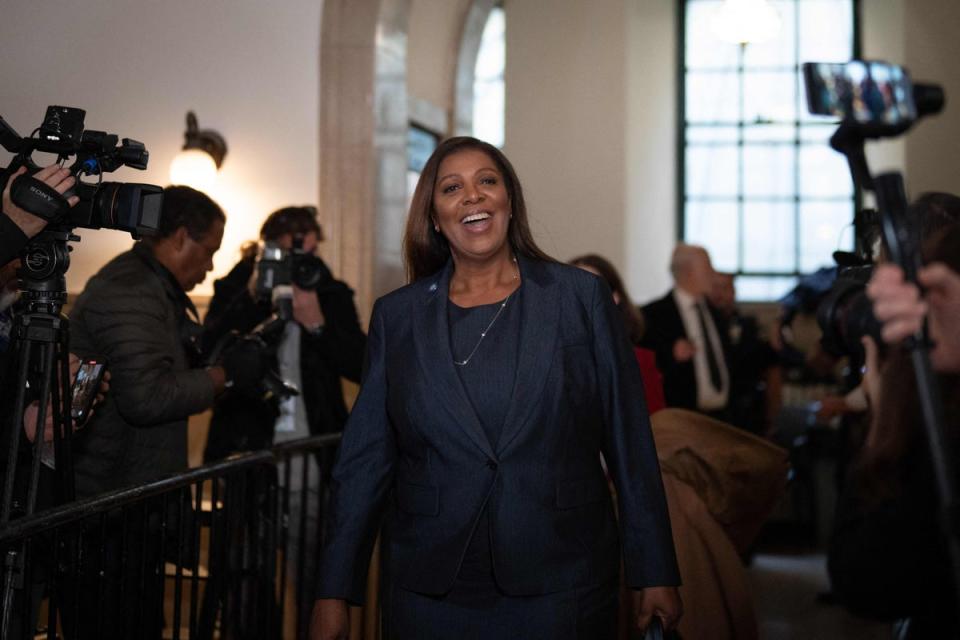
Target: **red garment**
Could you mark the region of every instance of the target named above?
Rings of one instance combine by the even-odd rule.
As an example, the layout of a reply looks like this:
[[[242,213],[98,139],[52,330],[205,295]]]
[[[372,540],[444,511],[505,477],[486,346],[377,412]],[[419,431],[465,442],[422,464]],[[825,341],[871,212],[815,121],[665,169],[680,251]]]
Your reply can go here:
[[[634,347],[635,354],[639,365],[643,381],[648,412],[652,414],[666,407],[662,376],[656,365],[655,352],[639,347]]]

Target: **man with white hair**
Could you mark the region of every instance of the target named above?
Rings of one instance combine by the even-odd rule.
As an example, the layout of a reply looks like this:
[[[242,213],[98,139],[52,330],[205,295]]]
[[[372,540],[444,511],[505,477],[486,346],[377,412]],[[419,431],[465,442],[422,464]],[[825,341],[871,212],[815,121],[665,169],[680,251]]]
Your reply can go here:
[[[727,408],[730,384],[730,376],[727,363],[727,334],[722,317],[708,302],[707,295],[711,290],[715,273],[708,252],[702,247],[680,243],[673,251],[670,267],[675,286],[663,297],[644,306],[642,312],[647,325],[642,345],[655,351],[658,367],[663,375],[665,397],[668,406],[695,410],[723,419]]]

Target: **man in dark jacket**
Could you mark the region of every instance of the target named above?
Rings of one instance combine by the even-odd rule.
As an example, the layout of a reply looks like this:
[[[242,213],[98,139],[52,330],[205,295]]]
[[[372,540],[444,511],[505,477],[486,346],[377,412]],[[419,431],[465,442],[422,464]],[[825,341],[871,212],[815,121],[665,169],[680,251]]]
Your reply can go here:
[[[187,187],[172,187],[165,190],[159,235],[139,241],[132,249],[116,257],[91,278],[71,311],[71,342],[73,351],[82,357],[95,357],[107,361],[113,378],[110,396],[84,431],[75,437],[74,460],[78,498],[154,479],[187,468],[187,424],[189,416],[209,408],[226,383],[222,367],[200,368],[190,337],[198,337],[196,309],[186,294],[205,278],[223,236],[225,217],[219,206],[203,194]]]
[[[714,272],[709,255],[703,247],[681,244],[673,250],[670,267],[674,282],[674,288],[662,298],[649,303],[642,308],[647,330],[640,345],[655,351],[657,366],[663,375],[663,384],[667,406],[691,409],[725,420],[730,387],[729,359],[726,327],[721,316],[709,303],[706,297],[712,288]]]
[[[130,485],[144,483],[187,468],[187,433],[189,416],[209,408],[228,382],[243,387],[259,372],[248,362],[239,362],[235,353],[225,355],[223,366],[199,367],[199,327],[196,311],[186,293],[204,280],[223,236],[225,217],[220,207],[207,196],[185,186],[165,188],[159,235],[139,241],[132,249],[116,257],[91,278],[71,311],[72,350],[83,358],[105,359],[112,373],[110,394],[87,426],[73,438],[77,496],[81,498]],[[161,509],[157,506],[146,511],[127,512],[96,527],[84,537],[85,551],[78,588],[67,588],[69,598],[78,593],[81,603],[67,602],[62,609],[68,638],[159,637],[163,625],[162,608]],[[176,512],[177,501],[172,500],[167,513],[168,530],[178,530],[170,514]],[[79,621],[73,620],[73,611],[79,612]]]
[[[288,292],[292,299],[292,316],[276,346],[278,374],[301,390],[300,394],[280,401],[275,396],[265,400],[231,392],[224,395],[215,408],[205,454],[206,461],[220,459],[234,452],[269,447],[273,442],[340,431],[348,414],[341,386],[341,377],[359,382],[366,341],[353,301],[353,292],[345,283],[335,280],[318,258],[315,264],[324,273],[312,289],[303,289],[294,283]],[[245,334],[270,316],[273,306],[270,300],[256,302],[249,286],[254,275],[255,252],[248,249],[244,257],[225,278],[215,281],[215,291],[205,323],[205,344],[213,344],[232,329]],[[261,239],[290,251],[296,238],[301,241],[303,254],[312,254],[323,237],[313,207],[286,207],[271,214],[261,228]]]

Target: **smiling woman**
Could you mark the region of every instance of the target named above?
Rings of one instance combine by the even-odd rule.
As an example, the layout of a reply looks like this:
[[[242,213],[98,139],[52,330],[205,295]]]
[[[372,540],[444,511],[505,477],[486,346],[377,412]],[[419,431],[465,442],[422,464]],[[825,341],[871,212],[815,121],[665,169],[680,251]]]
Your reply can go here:
[[[616,638],[620,558],[632,593],[633,626],[644,630],[655,615],[670,630],[679,620],[678,572],[639,370],[609,288],[596,276],[553,260],[532,242],[521,185],[509,161],[494,146],[462,136],[442,142],[426,164],[415,191],[404,239],[409,284],[377,301],[371,318],[365,378],[344,434],[331,485],[330,528],[325,543],[312,634],[313,639],[348,638],[347,601],[362,601],[370,554],[382,513],[386,510],[384,626],[392,638]],[[619,527],[601,461],[601,450],[617,488]],[[397,508],[385,509],[391,495]]]
[[[501,232],[500,243],[506,242],[515,253],[539,260],[554,261],[534,243],[530,229],[521,185],[514,169],[509,161],[499,149],[487,143],[471,137],[453,137],[442,142],[425,165],[412,200],[404,240],[404,252],[408,278],[411,282],[436,272],[444,266],[452,254],[463,247],[457,247],[457,235],[452,239],[447,235],[454,227],[446,227],[440,219],[441,213],[457,203],[456,197],[463,198],[462,188],[468,171],[475,184],[467,188],[468,196],[479,196],[481,190],[486,206],[490,207],[488,193],[502,193],[506,199],[507,220],[496,228]]]

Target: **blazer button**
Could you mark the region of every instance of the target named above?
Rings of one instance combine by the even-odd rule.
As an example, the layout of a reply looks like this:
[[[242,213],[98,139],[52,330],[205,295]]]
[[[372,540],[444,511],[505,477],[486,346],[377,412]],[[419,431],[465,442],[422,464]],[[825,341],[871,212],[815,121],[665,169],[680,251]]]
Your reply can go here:
[[[492,460],[488,460],[486,464],[487,467],[492,470],[497,470],[498,466],[496,462]]]

